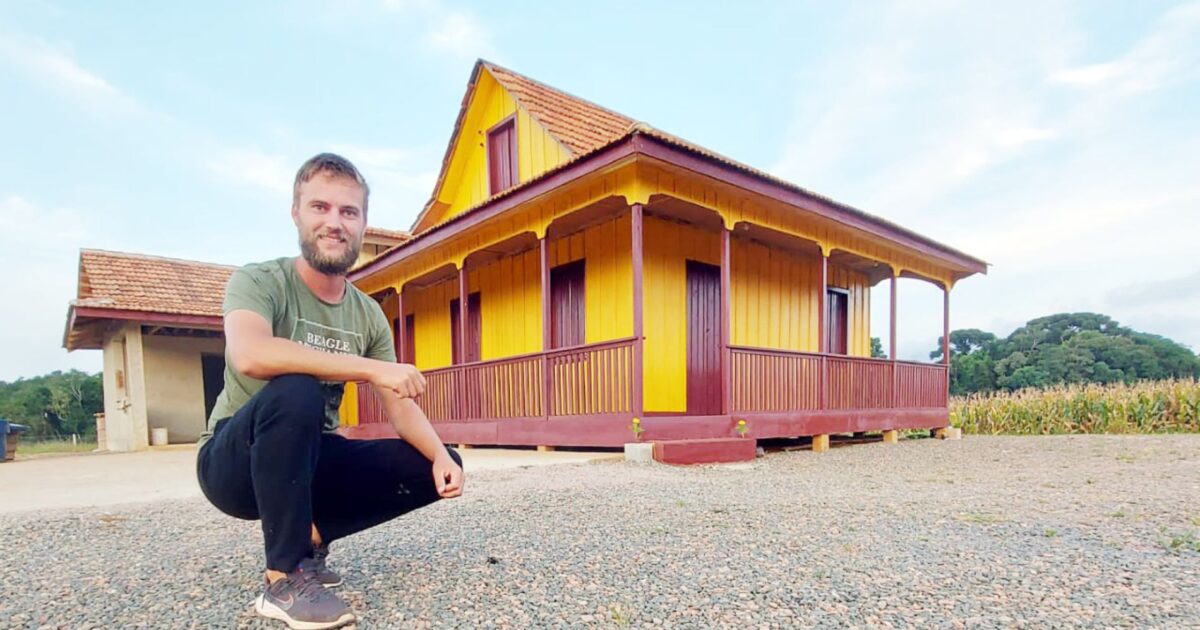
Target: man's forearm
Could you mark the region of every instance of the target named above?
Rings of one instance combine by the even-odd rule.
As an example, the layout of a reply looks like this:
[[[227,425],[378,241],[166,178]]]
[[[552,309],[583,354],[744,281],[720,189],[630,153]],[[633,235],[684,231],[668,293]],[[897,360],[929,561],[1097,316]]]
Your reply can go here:
[[[433,428],[423,410],[410,398],[403,398],[390,391],[381,391],[375,387],[375,392],[382,402],[392,425],[401,438],[410,443],[427,458],[432,461],[441,456],[449,456],[448,452]]]
[[[297,373],[310,375],[322,380],[333,381],[370,381],[373,359],[352,355],[328,353],[313,349],[283,338],[272,337],[254,340],[240,358],[242,364],[240,371],[250,377],[262,380],[268,380],[279,375]]]

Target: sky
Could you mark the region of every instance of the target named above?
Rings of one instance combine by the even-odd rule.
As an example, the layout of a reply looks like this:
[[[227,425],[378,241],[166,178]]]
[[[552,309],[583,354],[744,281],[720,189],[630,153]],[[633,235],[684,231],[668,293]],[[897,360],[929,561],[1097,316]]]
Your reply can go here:
[[[237,264],[297,253],[288,192],[296,167],[314,153],[333,149],[356,162],[372,186],[370,222],[381,227],[407,230],[428,198],[475,58],[483,57],[987,260],[990,273],[962,280],[951,292],[951,328],[980,328],[1003,336],[1034,317],[1067,311],[1102,312],[1129,326],[1200,348],[1200,34],[1200,2],[695,2],[595,2],[457,3],[439,0],[361,0],[338,3],[307,2],[103,3],[0,0],[0,366],[0,381],[63,369],[101,370],[100,351],[67,352],[61,348],[68,303],[75,296],[79,248],[95,248]],[[942,329],[941,289],[905,278],[898,287],[900,359],[927,358]],[[887,282],[873,290],[872,332],[888,345]]]

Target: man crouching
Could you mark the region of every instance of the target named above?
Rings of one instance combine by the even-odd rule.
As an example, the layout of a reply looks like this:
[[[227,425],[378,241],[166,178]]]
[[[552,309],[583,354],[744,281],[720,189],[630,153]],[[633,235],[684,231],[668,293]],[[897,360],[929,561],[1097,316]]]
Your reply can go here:
[[[358,257],[366,227],[369,188],[353,164],[338,155],[320,154],[307,161],[296,175],[291,215],[299,234],[301,256],[248,265],[235,271],[228,282],[223,308],[226,345],[225,383],[200,440],[197,465],[200,486],[211,503],[226,514],[245,519],[261,519],[266,557],[265,590],[254,603],[258,614],[282,620],[295,629],[333,628],[355,620],[355,614],[327,588],[341,585],[342,579],[325,565],[330,543],[434,502],[462,494],[464,475],[458,454],[444,446],[414,399],[425,391],[426,381],[413,365],[397,364],[390,325],[378,304],[346,280],[346,274]],[[401,440],[349,440],[335,433],[344,382],[368,381],[378,396]]]

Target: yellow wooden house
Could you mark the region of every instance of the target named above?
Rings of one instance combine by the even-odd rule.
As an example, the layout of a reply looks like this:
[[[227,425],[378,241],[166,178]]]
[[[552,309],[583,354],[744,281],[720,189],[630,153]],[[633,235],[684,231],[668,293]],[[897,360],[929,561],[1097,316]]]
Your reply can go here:
[[[893,333],[891,359],[870,358],[870,287],[901,277],[921,278],[945,290],[943,330],[948,330],[949,292],[957,280],[986,271],[987,263],[871,214],[842,204],[489,62],[478,61],[472,72],[432,196],[412,227],[412,237],[352,271],[352,282],[380,301],[394,326],[398,356],[423,370],[431,386],[420,402],[444,440],[451,443],[613,446],[632,440],[631,421],[638,418],[645,440],[735,436],[739,419],[755,438],[947,426],[947,364],[896,361]],[[351,387],[343,408],[347,434],[369,437],[390,433],[368,386]],[[890,308],[895,329],[895,284]]]

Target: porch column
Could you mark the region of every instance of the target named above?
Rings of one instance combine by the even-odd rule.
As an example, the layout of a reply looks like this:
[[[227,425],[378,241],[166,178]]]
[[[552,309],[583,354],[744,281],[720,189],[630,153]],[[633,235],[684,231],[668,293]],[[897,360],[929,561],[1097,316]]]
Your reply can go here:
[[[542,332],[542,346],[543,350],[542,369],[542,414],[548,418],[551,414],[552,376],[549,361],[545,354],[551,350],[551,310],[550,287],[549,248],[548,234],[539,239],[540,278],[541,294]]]
[[[721,232],[721,274],[720,278],[721,310],[721,351],[722,413],[727,415],[732,413],[732,399],[731,340],[731,231],[722,225]]]
[[[943,363],[946,367],[945,374],[945,386],[947,406],[949,402],[950,378],[950,342],[949,311],[950,285],[943,284],[944,297],[943,302],[943,338],[942,342],[943,358]]]
[[[631,244],[633,307],[633,333],[634,337],[631,394],[631,411],[633,417],[640,418],[644,415],[643,385],[644,357],[643,284],[643,204],[636,203],[631,206]]]
[[[458,330],[451,333],[458,336],[459,357],[457,363],[462,364],[467,362],[467,347],[468,287],[467,272],[464,260],[458,272],[459,296],[459,325]],[[457,386],[457,398],[459,410],[458,419],[467,419],[471,408],[467,399],[469,395],[467,382],[463,371],[458,371],[455,375]]]
[[[404,354],[406,340],[404,339],[406,328],[406,320],[404,310],[403,291],[403,284],[397,290],[397,319],[394,328],[394,346],[397,362],[404,363],[405,352]]]
[[[889,356],[891,361],[892,381],[892,398],[891,402],[893,408],[898,407],[898,383],[897,360],[897,292],[898,283],[894,267],[893,272],[890,278],[890,323]]]
[[[949,302],[950,288],[944,285],[943,288],[944,295],[943,322],[943,363],[948,366],[950,365],[949,318]]]
[[[828,252],[823,245],[820,270],[820,282],[818,300],[818,350],[821,355],[818,375],[819,403],[819,409],[825,409],[827,404],[826,386],[828,366],[825,354],[828,350],[826,341],[827,337],[826,328],[828,324],[826,320],[827,302],[828,268]]]
[[[464,261],[458,272],[459,288],[459,318],[460,318],[458,330],[453,333],[458,335],[459,345],[458,343],[459,352],[458,363],[466,363],[467,355],[467,349],[466,345],[467,341],[468,293],[468,285],[467,272]]]

